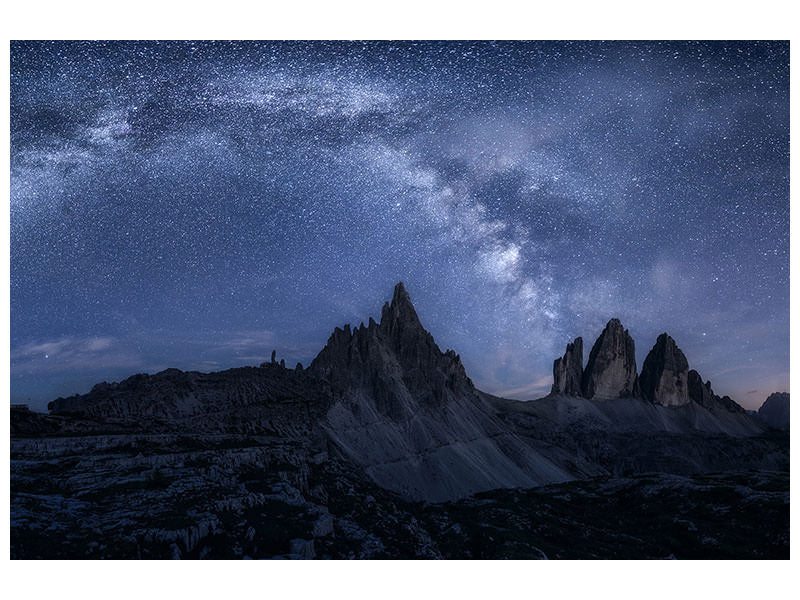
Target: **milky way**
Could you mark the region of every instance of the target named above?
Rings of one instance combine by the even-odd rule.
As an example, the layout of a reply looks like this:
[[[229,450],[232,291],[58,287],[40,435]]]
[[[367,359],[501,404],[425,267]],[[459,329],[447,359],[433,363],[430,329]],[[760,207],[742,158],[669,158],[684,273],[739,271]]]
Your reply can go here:
[[[789,43],[130,43],[25,42],[11,45],[11,308],[12,400],[40,407],[55,396],[87,391],[92,383],[173,367],[207,371],[262,362],[274,348],[291,364],[312,359],[335,326],[377,318],[396,281],[404,280],[423,322],[442,348],[455,348],[480,389],[527,400],[548,392],[553,359],[579,334],[591,345],[608,319],[618,316],[636,339],[639,366],[660,331],[669,331],[704,378],[748,407],[759,405],[770,391],[788,389],[789,315]]]

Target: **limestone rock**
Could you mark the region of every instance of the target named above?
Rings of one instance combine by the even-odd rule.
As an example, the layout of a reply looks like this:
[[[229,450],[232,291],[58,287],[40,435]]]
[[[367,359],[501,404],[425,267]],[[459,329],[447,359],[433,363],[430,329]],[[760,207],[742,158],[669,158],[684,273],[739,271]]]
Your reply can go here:
[[[329,513],[323,513],[314,523],[312,533],[314,537],[320,537],[329,536],[334,534],[334,517]]]
[[[126,423],[124,430],[249,433],[273,434],[309,432],[319,426],[314,422],[324,414],[331,402],[330,391],[326,384],[306,372],[282,369],[276,363],[269,363],[261,368],[245,367],[212,373],[184,372],[172,368],[152,375],[138,374],[117,383],[96,386],[87,394],[57,399],[47,404],[52,416],[70,416],[86,420],[86,426],[106,430],[120,427],[119,423]]]
[[[324,348],[306,370],[329,383],[335,395],[335,402],[328,412],[325,428],[334,443],[378,484],[411,498],[436,502],[464,496],[503,485],[525,486],[535,482],[562,481],[570,476],[561,468],[503,427],[484,395],[477,391],[467,376],[459,355],[453,349],[442,352],[420,321],[404,286],[401,282],[395,288],[391,302],[383,306],[380,323],[370,319],[368,326],[336,328]]]
[[[559,394],[575,396],[581,396],[582,392],[581,388],[583,373],[583,361],[582,338],[578,336],[572,344],[567,344],[566,351],[563,357],[556,359],[553,366],[553,373],[554,381],[551,392],[553,394]]]
[[[314,559],[316,555],[313,540],[307,540],[300,538],[290,540],[290,554],[302,559]]]
[[[687,389],[689,398],[702,406],[706,408],[711,408],[714,403],[714,395],[710,381],[703,383],[702,378],[696,370],[691,370],[688,372],[687,385]]]
[[[689,403],[688,384],[688,361],[673,339],[666,333],[662,333],[657,339],[656,343],[648,354],[643,364],[639,380],[642,397],[647,400],[665,406],[681,406]]]
[[[710,381],[703,382],[701,377],[696,370],[690,370],[688,374],[687,385],[689,398],[693,401],[707,409],[713,411],[717,409],[723,409],[729,412],[736,413],[745,413],[744,409],[737,403],[728,396],[720,397],[713,392]]]
[[[722,407],[731,412],[736,412],[745,413],[744,408],[727,395],[721,397],[717,397],[719,403]]]
[[[582,379],[583,397],[603,400],[637,395],[637,370],[635,356],[635,347],[633,339],[618,319],[611,319],[593,346]]]
[[[451,397],[475,390],[467,375],[459,356],[453,351],[442,353],[431,336],[421,324],[402,282],[395,287],[392,301],[383,306],[380,325],[370,318],[368,327],[363,325],[351,331],[350,325],[335,329],[327,344],[310,365],[308,371],[330,382],[336,392],[345,395],[356,390],[363,390],[375,399],[379,412],[396,421],[402,421],[416,412],[416,402],[426,406],[441,406]]]
[[[758,410],[758,415],[764,422],[773,427],[786,430],[790,429],[789,404],[789,393],[784,392],[774,393],[769,396]]]

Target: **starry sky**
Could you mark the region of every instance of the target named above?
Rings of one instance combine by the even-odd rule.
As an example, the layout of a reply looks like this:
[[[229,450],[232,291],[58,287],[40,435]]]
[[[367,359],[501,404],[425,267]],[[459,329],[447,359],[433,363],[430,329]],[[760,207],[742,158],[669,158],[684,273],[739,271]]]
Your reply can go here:
[[[539,398],[550,390],[553,361],[578,334],[584,337],[587,352],[609,318],[619,317],[636,340],[639,367],[659,332],[669,331],[703,378],[750,409],[789,384],[789,44],[784,42],[401,42],[44,42],[11,43],[11,399],[40,409],[56,396],[87,392],[94,383],[172,367],[208,371],[263,362],[274,348],[291,365],[312,360],[335,326],[377,318],[396,281],[404,281],[423,323],[442,347],[459,351],[471,378],[484,391],[521,399]]]

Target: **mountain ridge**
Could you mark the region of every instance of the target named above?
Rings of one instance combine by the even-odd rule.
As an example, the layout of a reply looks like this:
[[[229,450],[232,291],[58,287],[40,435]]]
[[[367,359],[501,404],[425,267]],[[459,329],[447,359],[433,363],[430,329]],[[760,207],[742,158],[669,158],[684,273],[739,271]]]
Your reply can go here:
[[[154,375],[135,375],[117,384],[96,384],[88,394],[57,399],[49,404],[50,416],[37,422],[41,431],[87,432],[111,429],[273,435],[295,439],[311,453],[343,456],[380,486],[415,500],[438,501],[457,499],[496,488],[539,486],[629,469],[663,468],[683,473],[724,468],[727,463],[718,456],[736,438],[760,436],[766,426],[719,396],[689,366],[673,339],[663,333],[646,358],[641,375],[636,369],[634,340],[618,319],[611,319],[593,346],[585,370],[582,363],[582,337],[569,344],[564,356],[554,362],[554,389],[543,399],[523,403],[491,396],[475,388],[455,350],[442,351],[420,320],[402,281],[382,309],[380,323],[369,317],[367,325],[336,327],[325,345],[306,369],[289,369],[274,359],[261,365],[206,374],[169,369]],[[619,435],[637,436],[632,459],[615,452],[598,454],[596,444],[631,447]],[[680,444],[671,440],[668,459],[658,445],[659,437],[681,435],[693,456],[681,457]],[[708,436],[728,436],[730,441],[709,440]],[[767,451],[769,465],[777,460]],[[758,465],[758,459],[738,458]]]

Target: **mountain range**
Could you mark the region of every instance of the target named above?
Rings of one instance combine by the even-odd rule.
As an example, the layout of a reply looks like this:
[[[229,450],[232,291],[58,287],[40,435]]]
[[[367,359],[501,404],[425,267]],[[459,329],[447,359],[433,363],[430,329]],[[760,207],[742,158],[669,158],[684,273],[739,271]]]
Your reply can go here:
[[[361,531],[357,536],[362,552],[369,535],[381,537],[363,524],[349,525],[330,509],[337,486],[371,489],[363,501],[379,503],[383,512],[398,503],[473,503],[482,494],[655,475],[688,479],[722,472],[788,472],[788,436],[776,429],[788,424],[788,394],[770,397],[759,417],[746,411],[727,396],[716,396],[667,332],[660,335],[637,371],[634,339],[616,318],[609,321],[584,360],[582,337],[570,343],[554,363],[550,395],[529,403],[499,398],[476,389],[454,349],[442,352],[423,325],[402,282],[382,309],[379,322],[336,328],[325,346],[307,368],[272,361],[216,373],[183,372],[172,368],[153,375],[135,375],[118,383],[98,383],[88,394],[56,399],[48,405],[49,415],[12,409],[12,520],[20,540],[19,557],[35,554],[30,524],[53,516],[33,491],[43,462],[67,461],[67,472],[59,471],[62,493],[66,488],[76,498],[113,486],[139,482],[151,495],[161,492],[152,478],[174,470],[167,491],[175,486],[193,489],[198,473],[186,468],[187,461],[199,464],[202,478],[212,468],[226,473],[226,486],[239,486],[237,516],[265,503],[253,490],[274,492],[269,501],[304,507],[314,515],[315,528],[333,532],[335,524],[340,537],[352,539],[353,526]],[[226,532],[236,538],[205,498],[201,528],[191,524],[175,539],[140,516],[138,532],[123,534],[140,557],[159,535],[173,555],[190,556],[204,546],[201,539]],[[303,543],[329,535],[287,540],[272,549],[295,557],[318,552],[324,546],[336,557],[337,546],[319,541],[313,553]],[[122,510],[132,499],[122,493],[115,510]],[[188,456],[181,444],[205,448]],[[438,547],[431,531],[417,532]],[[230,444],[243,449],[230,459]]]

